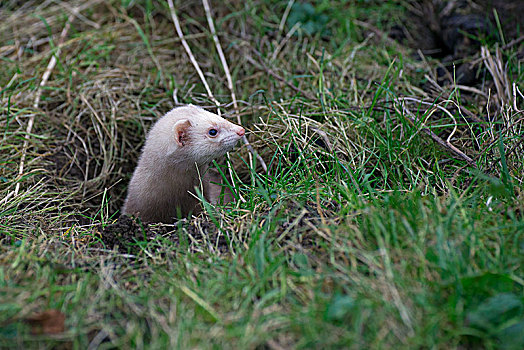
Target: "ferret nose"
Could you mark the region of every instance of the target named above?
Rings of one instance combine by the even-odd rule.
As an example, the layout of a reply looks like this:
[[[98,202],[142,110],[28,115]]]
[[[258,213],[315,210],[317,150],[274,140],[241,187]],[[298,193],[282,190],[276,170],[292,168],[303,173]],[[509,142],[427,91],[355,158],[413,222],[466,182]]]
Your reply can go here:
[[[237,135],[241,137],[245,135],[245,129],[241,127],[239,127],[241,128],[236,131]]]

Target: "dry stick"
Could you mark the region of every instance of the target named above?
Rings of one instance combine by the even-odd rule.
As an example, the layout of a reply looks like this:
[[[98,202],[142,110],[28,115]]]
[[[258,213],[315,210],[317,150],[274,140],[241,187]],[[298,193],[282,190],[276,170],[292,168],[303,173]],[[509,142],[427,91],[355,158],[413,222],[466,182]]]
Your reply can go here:
[[[434,133],[428,128],[424,127],[420,129],[432,138],[432,139],[443,147],[449,150],[456,155],[467,162],[471,165],[476,167],[477,166],[473,163],[473,159],[468,156],[456,147],[450,143],[445,141]],[[402,107],[404,111],[407,115],[407,118],[413,123],[417,126],[418,118],[412,113],[403,105]]]
[[[524,42],[524,35],[521,36],[513,40],[507,44],[502,47],[502,50],[505,50],[510,48],[521,43],[523,40]]]
[[[210,30],[224,70],[225,71],[228,87],[230,91],[235,113],[237,117],[238,124],[241,124],[238,105],[234,89],[233,81],[230,72],[225,56],[218,38],[214,24],[211,15],[211,10],[209,5],[208,0],[202,0]],[[267,173],[267,166],[265,162],[261,156],[256,152],[250,144],[245,135],[241,138],[248,149],[257,159],[260,163],[265,173]]]
[[[24,172],[24,167],[27,151],[36,114],[36,110],[38,109],[43,87],[45,86],[57,62],[57,57],[60,55],[61,47],[70,28],[71,23],[75,17],[75,14],[71,14],[68,19],[60,35],[60,36],[56,51],[52,56],[46,69],[42,77],[39,87],[37,88],[35,100],[33,106],[35,112],[30,115],[29,121],[26,129],[26,133],[22,151],[22,155],[20,161],[18,177],[20,178]],[[17,182],[14,192],[14,196],[17,196],[20,188],[20,182]]]
[[[481,148],[484,150],[475,156],[475,160],[480,159],[481,156],[487,152],[487,150],[491,148],[495,143],[499,141],[498,139],[492,141],[488,143],[486,142],[481,145]],[[499,157],[491,163],[484,172],[489,174],[493,170],[494,166],[498,164],[501,161],[502,157]],[[524,140],[521,140],[515,144],[509,151],[505,153],[506,158],[517,149],[518,146],[524,143]],[[452,185],[456,180],[456,178],[461,171],[466,168],[470,164],[463,166],[456,171],[451,180]],[[509,130],[509,127],[506,127],[500,131],[502,134]],[[524,117],[515,122],[515,124],[520,123],[518,122],[524,121]]]
[[[444,112],[450,116],[450,112],[441,106],[437,104],[423,101],[415,98],[405,97],[397,99],[400,101],[410,101],[434,107]],[[459,105],[453,101],[447,101],[445,102],[450,102],[454,104],[461,112],[463,112],[469,116],[472,120],[476,122],[483,128],[485,128],[484,121],[465,108]],[[453,116],[452,119],[454,119]]]
[[[190,60],[198,74],[206,90],[208,97],[214,102],[217,107],[218,114],[220,115],[221,113],[219,108],[220,104],[215,98],[211,91],[209,86],[200,67],[193,54],[187,42],[184,37],[180,24],[179,20],[176,13],[172,0],[167,0],[170,10],[173,21],[178,35],[186,52],[190,59]]]
[[[221,46],[219,41],[213,21],[211,16],[211,12],[209,4],[207,0],[202,0],[208,23],[217,50],[224,70],[225,72],[229,90],[230,90],[233,104],[235,111],[238,111],[238,106],[232,80],[227,62]],[[238,121],[240,124],[240,120],[238,117]]]
[[[283,15],[281,21],[279,25],[279,36],[281,32],[282,33],[283,30],[289,14],[293,5],[295,0],[289,0]]]
[[[396,100],[401,101],[410,101],[419,103],[424,105],[433,107],[439,109],[443,112],[447,114],[455,123],[455,128],[453,132],[448,139],[448,143],[450,138],[456,131],[457,122],[453,116],[448,110],[441,106],[437,104],[431,102],[427,102],[411,97],[401,97]],[[450,102],[462,112],[466,111],[466,115],[467,113],[475,122],[479,123],[479,125],[483,126],[483,121],[472,113],[466,109],[462,107],[453,101],[448,100],[442,102]]]

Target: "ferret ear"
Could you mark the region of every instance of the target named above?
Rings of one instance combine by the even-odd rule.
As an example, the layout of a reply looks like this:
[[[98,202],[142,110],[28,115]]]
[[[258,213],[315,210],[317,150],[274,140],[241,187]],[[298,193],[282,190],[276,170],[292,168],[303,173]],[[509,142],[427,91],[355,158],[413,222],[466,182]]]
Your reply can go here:
[[[188,132],[191,125],[190,121],[188,119],[184,119],[176,122],[173,127],[174,138],[178,145],[180,146],[184,146],[185,141],[187,141]]]

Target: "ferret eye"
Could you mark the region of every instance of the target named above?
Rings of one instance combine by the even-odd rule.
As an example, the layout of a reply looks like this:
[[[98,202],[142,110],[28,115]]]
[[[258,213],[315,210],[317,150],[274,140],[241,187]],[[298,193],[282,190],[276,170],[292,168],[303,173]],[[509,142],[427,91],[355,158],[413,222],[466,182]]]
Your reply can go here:
[[[217,136],[218,132],[216,129],[210,129],[208,132],[209,136],[213,137]]]

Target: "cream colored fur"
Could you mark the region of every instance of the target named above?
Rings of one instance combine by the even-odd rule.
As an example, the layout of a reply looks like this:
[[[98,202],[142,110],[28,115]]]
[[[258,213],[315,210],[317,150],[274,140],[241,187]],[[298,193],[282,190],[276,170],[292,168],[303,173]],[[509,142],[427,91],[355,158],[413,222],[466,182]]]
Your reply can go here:
[[[155,123],[149,133],[137,165],[129,184],[127,197],[122,212],[140,217],[144,222],[172,222],[179,217],[184,217],[191,213],[197,213],[199,209],[198,200],[194,197],[195,187],[203,188],[205,198],[211,202],[216,202],[220,193],[220,186],[210,182],[221,182],[218,174],[209,172],[209,162],[231,150],[239,139],[244,135],[244,129],[214,114],[192,105],[173,109]],[[210,136],[208,130],[212,128],[218,130],[218,135],[214,137]],[[231,193],[226,193],[224,199],[231,199]]]

